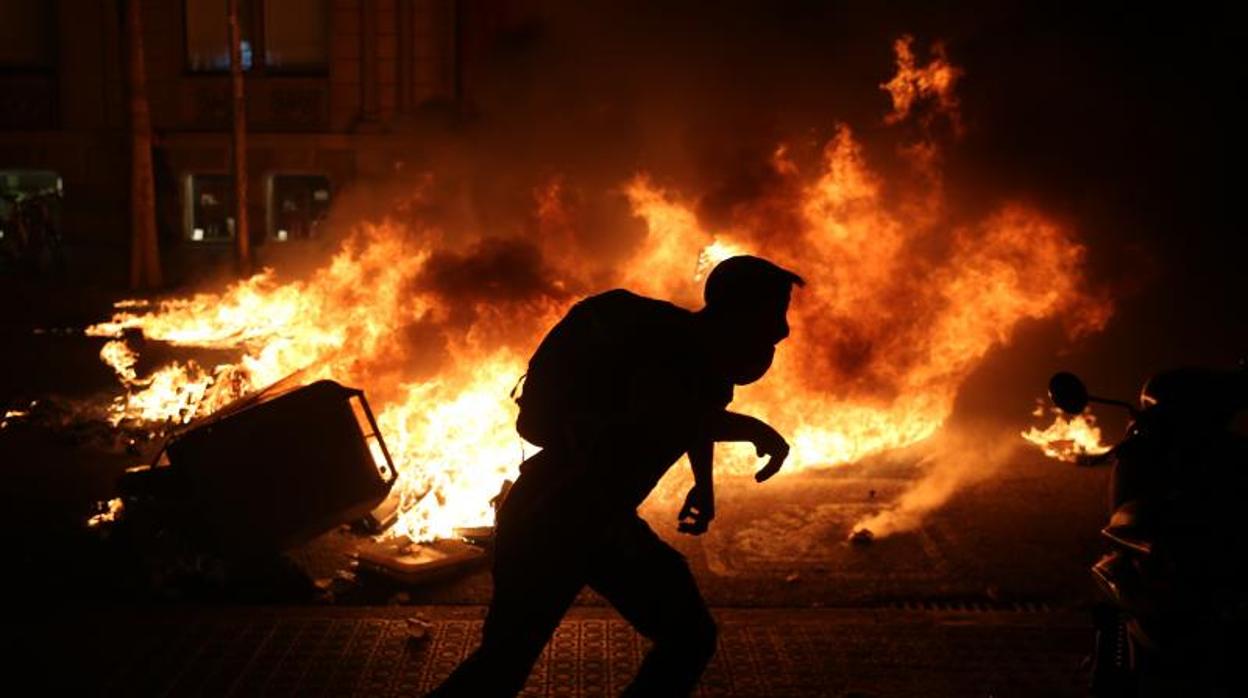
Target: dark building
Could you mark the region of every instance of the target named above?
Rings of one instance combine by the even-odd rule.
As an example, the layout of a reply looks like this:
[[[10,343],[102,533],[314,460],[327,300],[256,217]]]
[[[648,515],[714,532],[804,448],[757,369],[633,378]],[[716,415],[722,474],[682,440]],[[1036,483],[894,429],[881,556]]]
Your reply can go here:
[[[408,121],[459,114],[464,100],[464,37],[482,9],[462,0],[239,0],[247,101],[249,207],[252,241],[262,262],[276,253],[278,245],[313,237],[334,196],[346,186],[391,172],[402,155],[393,136]],[[0,0],[0,187],[5,195],[0,225],[13,227],[13,201],[48,194],[52,216],[65,243],[101,260],[115,256],[122,272],[129,239],[129,161],[124,4],[121,0]],[[154,140],[153,158],[161,255],[177,269],[193,270],[229,257],[233,232],[233,188],[230,173],[231,108],[226,0],[141,0],[147,79]]]

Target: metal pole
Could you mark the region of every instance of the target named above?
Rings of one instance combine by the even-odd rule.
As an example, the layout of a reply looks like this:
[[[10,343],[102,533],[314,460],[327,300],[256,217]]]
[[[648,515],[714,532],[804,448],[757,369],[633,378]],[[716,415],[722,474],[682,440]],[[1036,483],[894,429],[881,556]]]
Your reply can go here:
[[[131,155],[131,180],[130,184],[131,226],[130,286],[134,289],[159,287],[162,282],[156,229],[155,197],[153,176],[151,118],[147,94],[140,0],[126,0],[127,66],[128,70]]]
[[[244,84],[239,16],[239,0],[228,0],[228,35],[230,46],[230,58],[233,105],[232,160],[235,194],[235,236],[238,272],[244,276],[250,276],[252,268],[247,198],[246,120]]]

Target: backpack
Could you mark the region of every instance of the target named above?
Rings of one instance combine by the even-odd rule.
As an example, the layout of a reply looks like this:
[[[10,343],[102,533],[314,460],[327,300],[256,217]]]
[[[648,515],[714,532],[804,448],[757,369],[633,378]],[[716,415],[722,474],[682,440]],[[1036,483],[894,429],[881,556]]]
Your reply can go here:
[[[527,371],[522,378],[522,393],[517,397],[513,388],[512,395],[519,407],[516,429],[526,441],[542,448],[572,444],[586,426],[591,427],[619,408],[624,400],[630,355],[635,325],[650,304],[662,303],[621,290],[613,290],[578,302],[546,335],[530,359]]]

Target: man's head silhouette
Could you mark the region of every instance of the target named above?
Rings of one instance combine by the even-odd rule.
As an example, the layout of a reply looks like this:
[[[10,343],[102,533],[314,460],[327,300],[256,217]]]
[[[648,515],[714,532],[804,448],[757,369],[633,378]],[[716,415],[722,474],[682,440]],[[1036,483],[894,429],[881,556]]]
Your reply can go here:
[[[764,375],[772,363],[775,345],[787,337],[789,330],[786,317],[792,286],[804,286],[804,280],[796,274],[758,257],[743,255],[726,259],[717,265],[708,276],[704,290],[705,307],[700,313],[706,320],[714,368],[734,384],[742,385],[754,382]]]

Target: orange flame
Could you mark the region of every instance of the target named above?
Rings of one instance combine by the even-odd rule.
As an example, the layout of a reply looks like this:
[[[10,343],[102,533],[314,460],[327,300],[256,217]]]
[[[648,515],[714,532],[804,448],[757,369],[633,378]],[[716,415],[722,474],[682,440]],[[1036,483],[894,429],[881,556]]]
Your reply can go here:
[[[948,61],[943,46],[938,43],[931,48],[932,59],[925,67],[918,67],[912,46],[914,41],[912,36],[907,35],[899,38],[893,43],[896,57],[897,73],[891,80],[881,86],[892,98],[893,110],[885,119],[885,123],[894,124],[905,120],[923,99],[934,100],[936,107],[935,112],[946,115],[956,128],[960,130],[959,104],[955,91],[956,84],[963,72]]]
[[[24,419],[30,416],[30,410],[14,409],[5,410],[2,418],[0,418],[0,429],[7,428],[11,421]],[[38,402],[32,402],[29,407],[33,409]]]
[[[454,528],[490,523],[489,500],[531,450],[514,432],[515,408],[507,396],[539,339],[579,295],[621,286],[691,307],[700,305],[700,283],[716,262],[741,252],[765,256],[804,275],[809,286],[794,295],[792,338],[782,346],[769,377],[739,391],[735,407],[774,424],[793,444],[790,470],[833,466],[924,440],[942,427],[962,382],[989,351],[1007,343],[1021,321],[1070,315],[1072,335],[1097,329],[1108,319],[1109,304],[1085,289],[1080,275],[1085,252],[1071,231],[1027,206],[1006,203],[981,221],[951,219],[928,171],[913,188],[883,181],[849,128],[841,125],[814,165],[804,168],[781,146],[772,155],[775,189],[734,209],[731,219],[712,233],[697,216],[697,196],[666,188],[644,173],[633,177],[623,189],[646,234],[619,258],[586,251],[594,242],[580,232],[581,195],[558,178],[535,191],[534,235],[505,238],[389,221],[359,224],[330,262],[304,279],[281,282],[268,270],[223,291],[161,302],[150,309],[134,301],[121,305],[112,320],[88,328],[92,335],[115,337],[130,327],[173,345],[234,349],[241,358],[208,372],[191,362],[170,364],[143,379],[136,374],[134,354],[120,340],[107,343],[102,353],[128,391],[113,408],[116,422],[183,422],[300,369],[366,388],[399,473],[400,519],[393,532],[419,541],[452,535]],[[956,69],[941,63],[929,77],[901,77],[914,69],[909,38],[897,42],[899,76],[887,86],[903,118],[918,96],[934,90],[940,104],[951,105]],[[733,474],[751,472],[758,464],[748,448],[728,448],[719,468]],[[527,295],[507,286],[501,278],[531,268]],[[937,162],[934,144],[924,149],[926,168]]]
[[[104,503],[100,512],[90,517],[87,522],[87,526],[93,528],[115,521],[119,515],[123,513],[125,508],[123,500],[119,498],[113,498]]]
[[[1076,462],[1080,456],[1100,455],[1109,451],[1111,447],[1103,442],[1101,430],[1097,425],[1095,417],[1089,412],[1069,417],[1056,408],[1051,408],[1054,419],[1053,423],[1044,429],[1032,427],[1021,433],[1022,438],[1042,449],[1046,456],[1067,462]],[[1045,416],[1045,409],[1039,405],[1033,415],[1039,417]]]

